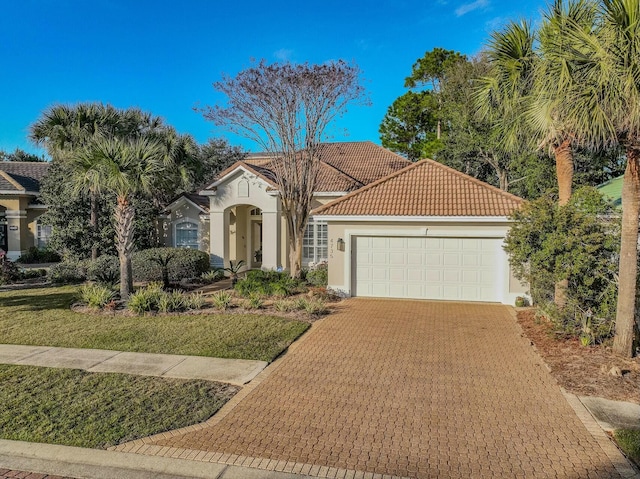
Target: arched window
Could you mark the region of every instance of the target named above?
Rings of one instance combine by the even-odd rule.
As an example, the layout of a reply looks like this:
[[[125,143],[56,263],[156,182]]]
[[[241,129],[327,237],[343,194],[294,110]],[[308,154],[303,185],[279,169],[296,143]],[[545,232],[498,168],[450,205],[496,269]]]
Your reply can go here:
[[[251,210],[250,211],[250,216],[259,216],[263,213],[262,212],[260,208],[255,208]]]
[[[184,221],[175,225],[175,246],[184,248],[197,249],[199,248],[198,235],[198,224],[190,221]]]

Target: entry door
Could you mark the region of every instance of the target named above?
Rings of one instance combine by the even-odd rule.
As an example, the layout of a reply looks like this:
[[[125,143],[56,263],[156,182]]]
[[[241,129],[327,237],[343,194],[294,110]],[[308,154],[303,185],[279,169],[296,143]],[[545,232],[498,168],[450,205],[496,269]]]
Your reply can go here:
[[[6,252],[8,251],[7,227],[7,225],[6,220],[0,220],[0,249],[1,249]]]
[[[361,236],[355,238],[355,260],[352,290],[357,296],[495,302],[500,301],[497,280],[498,256],[502,239],[433,237],[426,238],[410,237],[375,237]]]

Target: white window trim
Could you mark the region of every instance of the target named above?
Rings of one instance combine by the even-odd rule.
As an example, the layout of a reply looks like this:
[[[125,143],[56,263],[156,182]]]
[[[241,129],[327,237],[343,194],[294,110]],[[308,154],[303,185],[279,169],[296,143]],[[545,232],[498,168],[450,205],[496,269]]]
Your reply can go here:
[[[43,224],[41,220],[37,218],[36,223],[36,239],[35,237],[36,242],[35,246],[40,249],[46,248],[48,245],[53,229],[54,228],[50,225]],[[50,228],[49,234],[46,237],[46,241],[42,245],[42,229],[46,227]]]
[[[303,238],[303,265],[328,261],[328,226],[326,221],[310,218],[307,224],[307,226],[312,225],[314,226],[313,241],[313,245],[307,245],[306,248],[312,248],[313,252],[313,258],[305,257],[304,252],[305,247]],[[318,231],[320,230],[315,226],[325,226],[324,236],[326,241],[324,245],[320,245]],[[322,258],[317,256],[320,248],[324,248],[327,252],[326,257]],[[305,228],[306,233],[306,226]]]
[[[188,218],[178,220],[173,223],[173,246],[176,247],[187,248],[187,247],[183,246],[179,246],[177,242],[177,236],[178,226],[184,224],[192,224],[196,225],[197,238],[195,248],[188,248],[189,249],[200,249],[201,243],[201,230],[199,222]]]

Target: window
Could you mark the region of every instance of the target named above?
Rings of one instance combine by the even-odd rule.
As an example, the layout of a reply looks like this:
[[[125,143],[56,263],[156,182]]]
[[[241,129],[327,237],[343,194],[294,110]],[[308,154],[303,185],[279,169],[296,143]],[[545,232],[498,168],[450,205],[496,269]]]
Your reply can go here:
[[[197,249],[199,248],[198,235],[198,225],[197,223],[185,221],[177,224],[175,228],[175,246],[183,248]]]
[[[44,225],[40,220],[37,220],[36,225],[36,246],[41,249],[47,247],[52,231],[52,226],[48,225]]]
[[[303,263],[316,263],[326,261],[328,257],[328,251],[327,247],[328,243],[328,229],[326,223],[315,221],[310,221],[308,224],[303,237]]]

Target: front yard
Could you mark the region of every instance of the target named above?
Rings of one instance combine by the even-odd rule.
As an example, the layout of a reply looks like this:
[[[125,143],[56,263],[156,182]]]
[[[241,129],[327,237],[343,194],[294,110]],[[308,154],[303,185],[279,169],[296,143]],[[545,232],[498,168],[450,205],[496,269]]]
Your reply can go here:
[[[92,373],[71,369],[58,369],[30,366],[0,365],[0,438],[5,439],[50,443],[83,447],[102,448],[165,431],[186,426],[206,420],[237,392],[237,387],[215,382],[195,381],[106,373]]]
[[[233,314],[227,313],[209,314],[160,315],[129,316],[125,315],[83,314],[70,311],[70,305],[76,300],[78,288],[73,286],[27,289],[0,293],[0,343],[9,344],[38,345],[77,348],[89,348],[136,352],[160,353],[272,361],[310,326],[306,322],[258,314]]]

